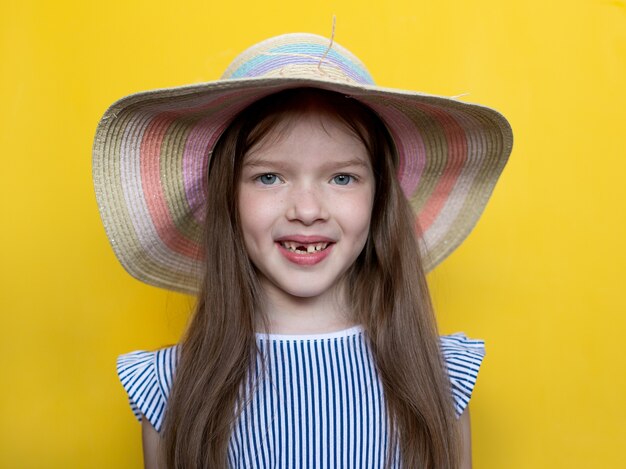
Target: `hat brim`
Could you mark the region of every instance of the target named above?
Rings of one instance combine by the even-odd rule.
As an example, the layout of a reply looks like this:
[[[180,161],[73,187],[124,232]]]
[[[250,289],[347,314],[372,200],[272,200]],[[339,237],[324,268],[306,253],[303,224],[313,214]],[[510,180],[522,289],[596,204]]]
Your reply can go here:
[[[93,150],[93,174],[97,200],[106,231],[117,257],[128,272],[141,281],[164,288],[190,293],[198,292],[203,262],[200,236],[205,209],[206,173],[212,148],[231,120],[244,108],[263,97],[289,88],[304,87],[322,88],[344,94],[358,100],[375,111],[387,126],[395,143],[400,160],[398,179],[415,212],[426,270],[431,270],[451,253],[468,235],[481,215],[511,152],[513,140],[510,125],[502,115],[490,108],[445,97],[359,84],[330,82],[325,80],[272,77],[231,79],[137,93],[117,101],[105,113],[97,127]]]

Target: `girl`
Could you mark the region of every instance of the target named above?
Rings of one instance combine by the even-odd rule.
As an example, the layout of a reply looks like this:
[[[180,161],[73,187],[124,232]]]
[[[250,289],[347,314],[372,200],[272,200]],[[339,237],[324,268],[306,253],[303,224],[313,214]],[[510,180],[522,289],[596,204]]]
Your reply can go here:
[[[110,107],[98,127],[94,149],[94,179],[102,218],[118,258],[131,274],[151,284],[198,294],[195,312],[180,345],[151,352],[134,352],[118,358],[118,372],[136,415],[142,421],[146,467],[347,467],[457,468],[471,466],[468,403],[484,352],[482,343],[459,335],[438,338],[424,274],[458,246],[476,222],[511,151],[512,137],[507,121],[494,110],[449,99],[377,88],[358,59],[341,47],[318,36],[298,34],[269,39],[240,54],[219,82],[131,95]]]

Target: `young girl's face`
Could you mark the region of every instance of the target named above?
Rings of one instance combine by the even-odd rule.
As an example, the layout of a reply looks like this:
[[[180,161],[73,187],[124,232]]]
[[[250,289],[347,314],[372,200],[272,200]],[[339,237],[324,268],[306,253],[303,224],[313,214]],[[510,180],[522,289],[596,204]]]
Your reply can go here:
[[[245,155],[238,191],[239,216],[246,249],[259,274],[261,285],[274,295],[314,299],[332,294],[339,285],[342,276],[354,262],[362,250],[368,237],[375,187],[371,162],[364,144],[340,122],[320,112],[309,112],[289,123],[281,122],[277,127],[280,134],[271,132]]]

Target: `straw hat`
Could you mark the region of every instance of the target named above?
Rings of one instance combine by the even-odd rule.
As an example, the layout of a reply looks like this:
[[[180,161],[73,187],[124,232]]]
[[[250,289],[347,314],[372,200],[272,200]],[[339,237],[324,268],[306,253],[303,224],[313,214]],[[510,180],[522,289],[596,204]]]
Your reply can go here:
[[[309,34],[289,34],[268,39],[251,47],[237,57],[218,81],[132,94],[116,102],[106,111],[97,128],[93,150],[93,176],[100,213],[112,247],[125,269],[137,279],[156,286],[191,293],[197,291],[203,256],[200,242],[205,206],[208,160],[216,141],[237,113],[261,97],[289,88],[314,87],[339,92],[358,100],[375,111],[389,129],[400,158],[398,179],[414,210],[421,233],[421,245],[427,270],[431,270],[464,240],[479,218],[511,151],[512,133],[509,124],[501,114],[489,108],[444,97],[378,87],[361,61],[346,49],[326,38]]]

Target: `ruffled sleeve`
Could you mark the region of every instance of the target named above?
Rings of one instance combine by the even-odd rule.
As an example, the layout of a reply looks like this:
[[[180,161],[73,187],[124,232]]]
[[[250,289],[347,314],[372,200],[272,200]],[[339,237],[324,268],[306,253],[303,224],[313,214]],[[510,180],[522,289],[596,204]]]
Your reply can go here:
[[[448,375],[450,379],[456,415],[459,417],[463,412],[468,404],[477,379],[478,372],[485,354],[484,341],[480,340],[470,339],[461,333],[451,335],[441,336],[441,349]]]
[[[117,360],[117,372],[120,380],[129,397],[130,406],[137,419],[141,422],[141,415],[144,415],[157,431],[161,430],[165,410],[172,384],[177,358],[177,345],[153,352],[137,351],[119,356]]]

